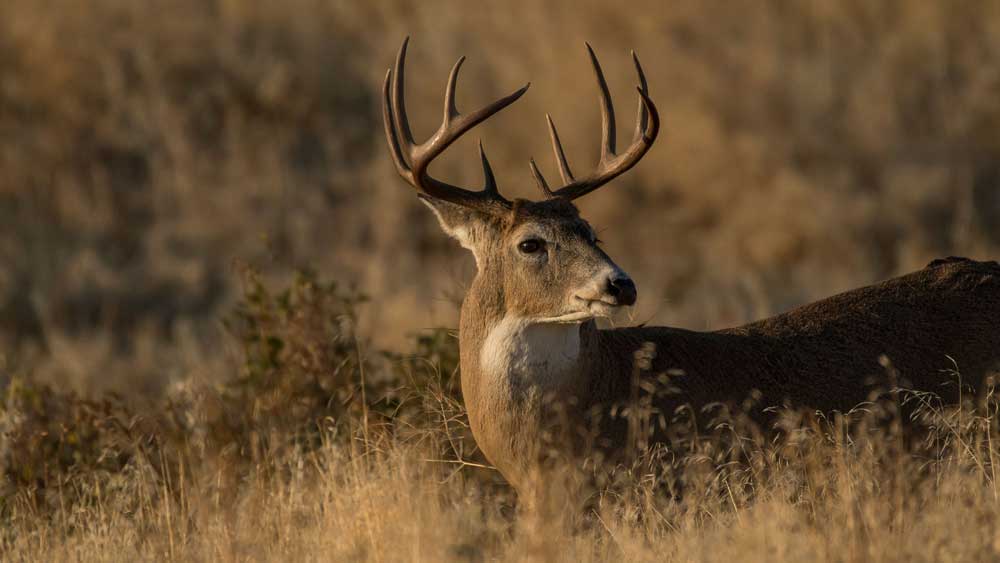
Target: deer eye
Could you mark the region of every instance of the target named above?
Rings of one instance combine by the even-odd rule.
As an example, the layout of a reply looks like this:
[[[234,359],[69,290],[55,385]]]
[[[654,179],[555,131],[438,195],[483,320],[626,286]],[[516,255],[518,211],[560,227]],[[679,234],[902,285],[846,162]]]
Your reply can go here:
[[[537,252],[543,248],[544,244],[543,240],[535,239],[528,239],[519,243],[517,247],[519,251],[525,254],[532,254]]]

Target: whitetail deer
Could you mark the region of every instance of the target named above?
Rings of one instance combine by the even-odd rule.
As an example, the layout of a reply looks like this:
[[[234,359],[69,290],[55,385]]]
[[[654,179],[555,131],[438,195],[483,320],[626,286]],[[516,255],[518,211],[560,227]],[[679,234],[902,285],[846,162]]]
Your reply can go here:
[[[655,408],[665,414],[686,403],[696,407],[716,402],[741,401],[756,390],[760,406],[795,404],[825,411],[848,410],[869,398],[875,376],[886,373],[878,358],[885,354],[912,388],[932,391],[953,402],[958,394],[945,371],[958,366],[966,383],[977,388],[1000,364],[1000,264],[953,258],[935,261],[923,270],[806,305],[774,317],[727,330],[700,332],[664,327],[598,329],[593,320],[637,301],[633,281],[601,250],[594,232],[571,201],[602,186],[637,163],[655,142],[660,122],[638,59],[632,54],[639,80],[640,106],[634,138],[626,150],[617,154],[614,112],[608,89],[594,51],[587,46],[600,91],[602,122],[601,159],[593,173],[578,178],[571,172],[551,118],[547,123],[563,185],[552,191],[532,160],[530,169],[545,198],[541,201],[507,200],[499,193],[489,161],[479,145],[486,186],[480,191],[465,190],[429,176],[427,165],[461,135],[521,97],[527,86],[473,113],[461,115],[455,107],[455,86],[462,59],[452,69],[446,88],[443,123],[428,141],[415,145],[407,120],[403,92],[406,40],[385,79],[383,117],[390,153],[399,173],[435,213],[443,229],[474,254],[478,270],[461,307],[460,340],[462,390],[475,439],[486,456],[519,491],[533,469],[541,437],[548,430],[545,413],[553,400],[582,425],[588,416],[628,400],[638,370],[647,378],[669,373],[677,393],[657,396]],[[619,425],[602,437],[614,448],[623,441]],[[641,371],[638,358],[647,350]]]

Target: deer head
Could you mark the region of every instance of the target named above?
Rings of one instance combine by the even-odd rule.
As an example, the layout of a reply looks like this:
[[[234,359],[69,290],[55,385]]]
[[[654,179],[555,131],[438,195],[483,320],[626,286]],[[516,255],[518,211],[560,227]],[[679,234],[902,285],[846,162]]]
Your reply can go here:
[[[391,156],[400,175],[416,189],[423,202],[434,211],[443,229],[475,255],[479,278],[488,279],[494,288],[499,288],[504,315],[544,322],[579,322],[598,316],[605,316],[618,307],[632,305],[636,299],[636,288],[629,276],[604,253],[592,228],[581,218],[573,200],[595,190],[635,165],[653,144],[659,129],[658,112],[648,96],[648,87],[638,59],[632,54],[639,79],[638,93],[640,101],[634,139],[623,153],[617,154],[614,110],[603,72],[591,47],[586,45],[600,90],[602,121],[601,159],[593,172],[577,179],[570,170],[553,121],[547,116],[550,136],[563,185],[552,190],[532,159],[529,168],[544,197],[541,201],[507,200],[500,193],[486,154],[480,142],[480,157],[486,182],[481,190],[471,190],[446,183],[428,175],[428,165],[461,135],[517,100],[530,84],[472,113],[460,114],[455,105],[455,87],[464,56],[454,66],[447,81],[442,125],[427,141],[416,145],[407,121],[403,90],[407,38],[400,47],[394,67],[387,72],[384,84],[383,119]]]

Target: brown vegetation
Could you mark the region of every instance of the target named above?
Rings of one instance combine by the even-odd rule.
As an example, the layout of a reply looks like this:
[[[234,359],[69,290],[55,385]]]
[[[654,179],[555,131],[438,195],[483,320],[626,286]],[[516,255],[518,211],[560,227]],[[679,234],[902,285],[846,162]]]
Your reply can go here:
[[[640,167],[582,204],[614,254],[640,285],[639,320],[698,329],[727,326],[908,270],[949,253],[995,259],[1000,253],[1000,5],[995,2],[632,2],[626,12],[618,4],[514,1],[470,8],[460,3],[197,0],[13,0],[0,4],[0,412],[4,560],[142,559],[603,560],[984,560],[997,558],[996,405],[992,399],[948,413],[930,410],[928,441],[909,445],[876,420],[895,417],[892,397],[865,420],[818,422],[768,440],[747,429],[719,429],[615,474],[586,510],[564,510],[559,493],[540,524],[512,519],[511,499],[470,443],[455,381],[455,342],[447,332],[412,329],[456,325],[455,298],[472,262],[456,268],[460,253],[396,177],[384,148],[378,110],[380,83],[404,34],[415,38],[414,63],[434,79],[407,81],[417,137],[434,126],[443,80],[456,55],[468,55],[457,103],[470,108],[532,80],[531,92],[481,132],[505,194],[531,195],[527,157],[548,155],[543,112],[551,110],[572,162],[597,161],[598,110],[581,45],[589,39],[604,61],[615,99],[630,99],[629,47],[640,54],[665,125],[660,140]],[[477,185],[473,139],[457,144],[434,171],[440,177]],[[251,263],[267,283],[241,273]],[[353,286],[372,299],[359,308]],[[321,274],[292,277],[310,265]]]

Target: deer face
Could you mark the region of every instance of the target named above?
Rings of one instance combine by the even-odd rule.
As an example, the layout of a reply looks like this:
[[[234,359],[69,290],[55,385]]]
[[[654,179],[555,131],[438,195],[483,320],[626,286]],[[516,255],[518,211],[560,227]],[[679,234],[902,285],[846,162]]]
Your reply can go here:
[[[522,317],[553,321],[577,321],[597,316],[608,316],[615,308],[633,305],[636,300],[636,288],[629,276],[599,247],[596,234],[588,223],[580,217],[576,208],[568,201],[556,199],[537,203],[526,203],[519,209],[504,239],[503,277],[508,311]]]
[[[607,316],[620,307],[633,305],[636,300],[636,288],[629,276],[599,247],[596,234],[571,202],[559,198],[538,202],[517,201],[507,218],[497,219],[444,202],[425,198],[438,217],[443,229],[476,255],[479,275],[502,287],[505,313],[509,316],[546,322],[578,322],[600,316]]]

